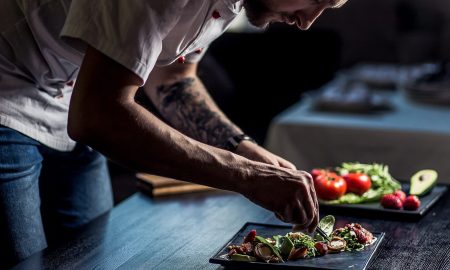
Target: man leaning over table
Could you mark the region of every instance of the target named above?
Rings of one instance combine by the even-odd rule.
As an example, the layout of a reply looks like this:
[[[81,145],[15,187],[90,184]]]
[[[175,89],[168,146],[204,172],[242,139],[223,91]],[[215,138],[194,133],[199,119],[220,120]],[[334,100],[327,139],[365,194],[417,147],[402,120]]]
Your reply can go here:
[[[257,145],[249,138],[219,110],[196,75],[197,64],[211,42],[223,32],[241,10],[245,9],[251,23],[261,28],[272,22],[285,22],[306,30],[325,9],[340,7],[346,1],[320,0],[104,0],[1,0],[0,14],[0,189],[0,258],[16,262],[46,247],[54,228],[77,228],[112,208],[111,190],[105,156],[134,170],[163,175],[240,193],[255,203],[273,212],[283,221],[293,223],[304,229],[313,230],[318,224],[318,205],[311,177],[308,173],[296,170],[294,165]],[[135,102],[134,97],[141,85],[168,125]]]

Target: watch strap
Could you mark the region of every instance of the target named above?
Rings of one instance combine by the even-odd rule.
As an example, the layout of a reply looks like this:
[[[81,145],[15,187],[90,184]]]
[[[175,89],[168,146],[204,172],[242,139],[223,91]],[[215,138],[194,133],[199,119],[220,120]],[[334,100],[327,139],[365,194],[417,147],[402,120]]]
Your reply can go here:
[[[255,140],[249,136],[245,134],[240,134],[230,137],[227,141],[226,146],[225,148],[230,151],[235,151],[240,143],[244,140],[247,140],[257,144]]]

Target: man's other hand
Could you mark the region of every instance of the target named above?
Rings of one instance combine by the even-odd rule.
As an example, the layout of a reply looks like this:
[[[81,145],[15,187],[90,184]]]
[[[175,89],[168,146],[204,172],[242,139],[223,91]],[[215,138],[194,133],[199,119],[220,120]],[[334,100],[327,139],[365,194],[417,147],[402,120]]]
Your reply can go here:
[[[235,152],[237,154],[247,158],[251,160],[265,163],[286,168],[296,170],[295,165],[288,161],[268,151],[262,147],[250,141],[243,140],[238,146]]]

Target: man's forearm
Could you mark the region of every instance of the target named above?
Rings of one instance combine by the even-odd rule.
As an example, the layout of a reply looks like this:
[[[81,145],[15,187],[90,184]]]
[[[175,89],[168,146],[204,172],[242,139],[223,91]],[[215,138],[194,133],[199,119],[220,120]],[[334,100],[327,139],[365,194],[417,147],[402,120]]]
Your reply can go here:
[[[237,179],[243,179],[246,173],[246,166],[242,166],[250,161],[233,154],[196,141],[187,137],[164,123],[144,108],[134,102],[119,103],[109,102],[107,96],[102,102],[102,112],[89,112],[88,108],[84,107],[82,112],[72,112],[78,115],[84,123],[83,134],[74,138],[93,147],[115,161],[137,171],[153,173],[194,182],[222,189],[244,193],[242,185]],[[73,110],[77,110],[74,104]]]
[[[152,100],[154,104],[168,123],[185,134],[207,144],[222,148],[224,148],[228,139],[233,136],[243,132],[227,118],[220,110],[208,94],[204,86],[197,77],[184,77],[173,82],[157,84],[154,88],[149,90],[154,92]]]
[[[148,172],[190,181],[219,188],[242,192],[248,168],[252,166],[250,161],[226,151],[195,141],[169,126],[143,107],[136,103],[134,99],[140,82],[138,77],[94,49],[88,48],[71,100],[68,121],[68,132],[72,139],[91,146],[108,157],[136,171]]]

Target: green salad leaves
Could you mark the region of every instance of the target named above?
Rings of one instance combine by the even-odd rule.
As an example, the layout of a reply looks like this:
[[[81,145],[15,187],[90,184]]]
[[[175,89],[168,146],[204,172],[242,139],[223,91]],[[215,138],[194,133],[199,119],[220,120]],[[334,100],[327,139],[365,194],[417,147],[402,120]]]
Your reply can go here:
[[[251,230],[244,238],[243,242],[239,245],[232,245],[228,246],[228,252],[225,256],[229,259],[235,261],[275,263],[281,263],[287,261],[292,261],[317,257],[326,255],[330,253],[338,253],[348,251],[360,251],[366,246],[373,244],[376,240],[370,232],[357,223],[350,223],[334,230],[335,220],[334,216],[326,216],[319,221],[319,226],[330,239],[325,240],[319,235],[311,236],[301,232],[289,232],[284,235],[276,235],[272,237],[264,237],[257,234],[256,230]]]
[[[357,195],[353,193],[348,193],[336,200],[327,201],[324,203],[335,204],[354,204],[379,201],[383,195],[392,193],[401,188],[401,184],[390,175],[388,166],[376,163],[372,164],[352,163],[342,163],[341,166],[336,168],[336,172],[340,175],[345,175],[349,173],[364,173],[370,177],[372,184],[371,188],[368,191],[361,195]]]

